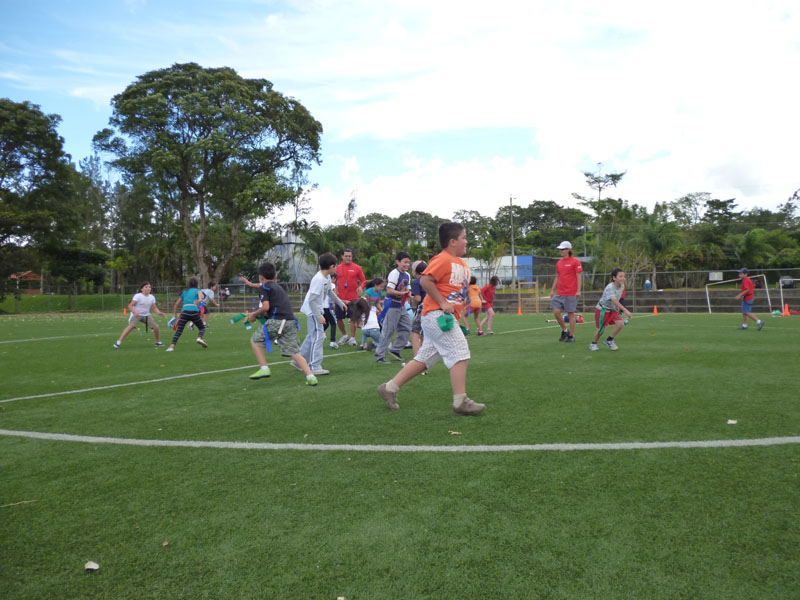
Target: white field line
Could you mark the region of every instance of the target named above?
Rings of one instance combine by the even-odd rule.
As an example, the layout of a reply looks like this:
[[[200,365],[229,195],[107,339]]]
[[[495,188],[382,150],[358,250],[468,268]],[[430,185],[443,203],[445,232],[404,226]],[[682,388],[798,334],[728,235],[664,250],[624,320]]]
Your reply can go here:
[[[59,336],[36,338],[0,341],[0,344],[22,343],[29,342],[48,341],[52,340],[80,338],[87,337],[113,336],[115,334],[101,333],[95,333],[93,334],[83,334]]]
[[[683,449],[745,447],[787,445],[800,443],[800,436],[745,439],[651,442],[525,444],[509,445],[470,445],[448,446],[412,445],[332,444],[308,444],[284,443],[171,440],[156,440],[90,436],[22,431],[0,429],[0,435],[5,436],[54,441],[153,447],[203,448],[245,450],[273,450],[379,452],[407,453],[416,452],[443,453],[471,453],[512,452],[573,451]]]
[[[210,375],[247,369],[257,368],[259,365],[246,365],[248,366],[237,367],[192,373],[147,380],[72,390],[61,391],[43,394],[26,396],[4,399],[0,400],[0,404],[26,400],[46,398],[97,391],[140,385],[156,383],[200,376]],[[512,331],[498,332],[497,335],[534,331],[552,328],[552,324],[544,327],[539,327]],[[325,358],[330,358],[362,353],[358,350],[356,351],[335,353],[325,355]],[[289,361],[270,362],[270,366],[288,364]]]

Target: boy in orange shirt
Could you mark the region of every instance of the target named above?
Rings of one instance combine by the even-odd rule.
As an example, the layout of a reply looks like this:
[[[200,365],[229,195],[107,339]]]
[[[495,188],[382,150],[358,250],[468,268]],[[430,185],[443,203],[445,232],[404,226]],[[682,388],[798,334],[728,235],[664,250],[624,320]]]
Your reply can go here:
[[[467,366],[470,355],[469,348],[460,327],[455,325],[464,306],[470,273],[468,265],[461,258],[466,252],[466,233],[464,227],[457,223],[445,223],[439,226],[439,238],[442,251],[432,259],[421,277],[421,284],[427,293],[423,303],[422,315],[423,343],[416,355],[394,378],[378,387],[378,392],[389,409],[398,411],[397,394],[400,387],[435,364],[441,358],[449,370],[453,392],[453,412],[459,415],[477,415],[485,409],[485,405],[475,402],[468,398],[465,391]]]

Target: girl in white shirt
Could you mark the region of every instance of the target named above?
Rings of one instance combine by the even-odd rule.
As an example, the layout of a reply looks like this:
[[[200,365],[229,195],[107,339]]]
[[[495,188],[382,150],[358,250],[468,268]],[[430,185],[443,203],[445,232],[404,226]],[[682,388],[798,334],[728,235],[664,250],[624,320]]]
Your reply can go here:
[[[120,348],[122,341],[135,327],[137,323],[143,322],[153,330],[155,341],[155,346],[160,347],[164,345],[160,340],[160,332],[157,323],[150,314],[151,310],[164,317],[164,313],[159,310],[156,304],[156,298],[151,294],[152,288],[150,282],[145,282],[139,288],[138,292],[134,295],[127,308],[128,312],[130,313],[128,325],[123,331],[119,339],[115,342],[113,347],[116,349]]]

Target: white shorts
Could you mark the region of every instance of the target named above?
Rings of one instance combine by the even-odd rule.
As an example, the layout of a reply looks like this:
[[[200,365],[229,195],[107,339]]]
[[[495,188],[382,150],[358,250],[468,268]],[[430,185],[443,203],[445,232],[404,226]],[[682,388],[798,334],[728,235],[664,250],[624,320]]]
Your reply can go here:
[[[431,368],[441,358],[449,370],[457,363],[470,358],[469,346],[461,329],[457,324],[449,331],[442,331],[437,322],[438,317],[445,313],[441,310],[434,310],[422,316],[422,328],[424,335],[423,344],[413,359],[425,364],[427,368]]]

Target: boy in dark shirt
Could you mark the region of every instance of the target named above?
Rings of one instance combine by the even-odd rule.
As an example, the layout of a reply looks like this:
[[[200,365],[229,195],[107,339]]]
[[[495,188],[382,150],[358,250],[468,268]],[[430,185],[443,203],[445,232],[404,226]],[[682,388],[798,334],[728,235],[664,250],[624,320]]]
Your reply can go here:
[[[297,322],[287,293],[277,282],[277,270],[272,263],[267,262],[260,265],[258,273],[261,286],[258,290],[260,303],[259,309],[249,314],[249,321],[254,322],[261,316],[267,319],[263,327],[257,327],[251,338],[251,346],[260,366],[259,370],[250,375],[250,379],[259,379],[268,377],[272,374],[267,364],[264,347],[266,341],[265,332],[269,339],[277,344],[282,356],[291,357],[300,369],[306,374],[306,385],[316,386],[318,382],[300,351],[297,333]]]

